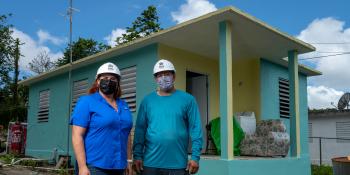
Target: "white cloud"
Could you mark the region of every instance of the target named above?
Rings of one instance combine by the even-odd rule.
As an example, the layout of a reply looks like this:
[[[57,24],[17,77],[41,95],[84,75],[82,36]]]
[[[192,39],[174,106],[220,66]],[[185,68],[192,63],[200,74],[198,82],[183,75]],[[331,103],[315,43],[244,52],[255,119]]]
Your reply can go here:
[[[53,36],[48,32],[40,29],[37,33],[39,40],[39,44],[42,44],[46,42],[47,41],[48,41],[54,44],[55,45],[60,45],[64,43],[65,41],[65,39],[61,39],[61,38]]]
[[[307,87],[308,95],[308,105],[310,109],[330,108],[336,108],[330,104],[333,102],[336,107],[340,98],[344,93],[345,92],[335,90],[335,89],[323,86],[309,86]]]
[[[336,89],[344,91],[350,91],[350,68],[350,54],[347,55],[336,56],[330,57],[326,57],[318,59],[309,60],[315,67],[316,69],[321,71],[323,75],[311,78],[311,84],[314,86],[318,86],[322,85]],[[332,18],[325,18],[321,19],[317,19],[310,23],[308,27],[301,32],[297,37],[302,40],[307,42],[314,43],[339,43],[350,42],[350,28],[344,28],[345,23],[336,19]],[[336,52],[350,52],[350,44],[315,44],[315,45],[317,51],[310,54],[301,55],[306,58],[325,55],[336,54]]]
[[[117,37],[121,37],[122,35],[122,34],[126,33],[126,30],[125,29],[117,28],[118,29],[112,30],[111,34],[105,37],[104,40],[106,40],[108,45],[109,45],[113,47],[118,44],[115,42]]]
[[[13,28],[13,32],[12,36],[15,38],[19,38],[22,43],[24,43],[24,44],[20,46],[20,50],[22,55],[23,55],[20,59],[19,65],[21,71],[30,72],[31,72],[28,66],[32,59],[39,53],[43,51],[46,51],[51,59],[51,61],[55,61],[59,58],[64,56],[62,52],[53,52],[46,46],[41,43],[40,42],[40,38],[38,42],[32,38],[27,34],[15,28]]]
[[[217,9],[214,4],[210,2],[207,0],[187,0],[187,3],[181,5],[178,11],[172,12],[171,13],[172,19],[178,23],[179,23],[195,18],[213,11],[217,10]]]

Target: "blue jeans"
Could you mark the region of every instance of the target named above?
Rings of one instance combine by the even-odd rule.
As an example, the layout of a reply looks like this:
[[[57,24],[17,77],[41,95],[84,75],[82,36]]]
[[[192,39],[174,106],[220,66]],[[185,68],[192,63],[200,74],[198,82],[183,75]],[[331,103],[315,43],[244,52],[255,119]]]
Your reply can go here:
[[[123,169],[103,169],[99,168],[89,165],[88,164],[88,168],[89,170],[91,175],[125,175],[125,170]],[[76,162],[75,175],[78,175],[79,173],[79,169],[77,165],[77,164]]]
[[[148,167],[144,166],[143,168],[143,172],[142,170],[141,175],[189,175],[188,171],[187,171],[184,169],[170,169],[156,168]]]

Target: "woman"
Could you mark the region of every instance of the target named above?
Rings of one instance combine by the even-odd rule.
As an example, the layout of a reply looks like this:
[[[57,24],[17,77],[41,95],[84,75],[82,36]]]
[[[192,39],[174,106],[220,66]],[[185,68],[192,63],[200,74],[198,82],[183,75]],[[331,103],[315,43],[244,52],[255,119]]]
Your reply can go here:
[[[120,81],[120,72],[117,66],[112,63],[105,63],[97,70],[96,79],[89,91],[89,95],[81,97],[78,102],[71,117],[72,133],[72,142],[78,166],[75,170],[79,172],[79,175],[107,175],[111,174],[116,175],[123,175],[127,165],[127,150],[128,138],[132,125],[132,117],[129,109],[127,103],[120,99],[121,94]]]

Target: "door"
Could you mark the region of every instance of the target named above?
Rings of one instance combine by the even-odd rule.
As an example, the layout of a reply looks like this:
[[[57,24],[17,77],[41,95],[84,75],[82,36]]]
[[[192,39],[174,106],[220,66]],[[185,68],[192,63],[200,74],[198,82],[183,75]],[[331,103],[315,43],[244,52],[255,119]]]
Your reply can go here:
[[[208,120],[208,76],[206,75],[187,71],[186,74],[186,91],[195,97],[196,100],[198,105],[201,117],[201,123],[203,134],[203,148],[202,152],[203,152],[207,151],[205,150],[207,142],[207,134],[206,125],[207,125],[209,121]]]

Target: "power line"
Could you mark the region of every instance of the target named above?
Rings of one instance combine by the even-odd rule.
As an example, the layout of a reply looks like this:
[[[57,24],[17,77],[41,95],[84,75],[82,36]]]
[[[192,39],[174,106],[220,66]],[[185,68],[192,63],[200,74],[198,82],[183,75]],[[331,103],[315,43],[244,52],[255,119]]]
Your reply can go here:
[[[314,52],[323,53],[346,53],[350,52],[350,51],[316,51]]]
[[[315,59],[329,57],[342,55],[346,55],[350,54],[350,52],[343,52],[345,53],[333,54],[329,55],[319,56],[307,58],[302,58],[298,60],[304,60]]]
[[[322,45],[333,45],[331,44],[337,45],[346,44],[350,44],[350,42],[318,42],[320,43],[314,42],[316,43],[310,43],[308,44]]]

